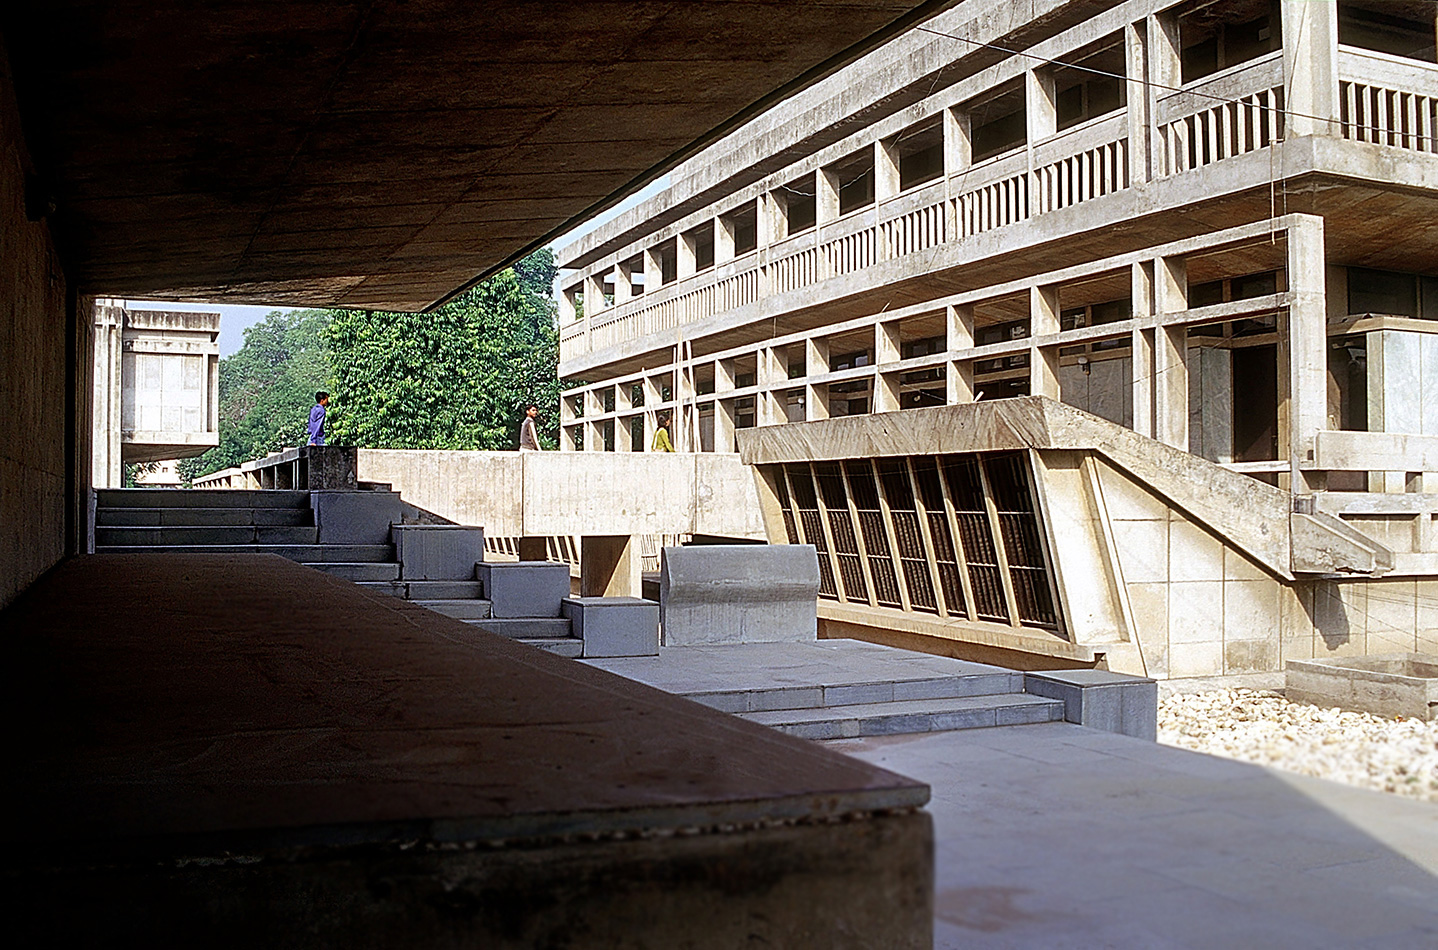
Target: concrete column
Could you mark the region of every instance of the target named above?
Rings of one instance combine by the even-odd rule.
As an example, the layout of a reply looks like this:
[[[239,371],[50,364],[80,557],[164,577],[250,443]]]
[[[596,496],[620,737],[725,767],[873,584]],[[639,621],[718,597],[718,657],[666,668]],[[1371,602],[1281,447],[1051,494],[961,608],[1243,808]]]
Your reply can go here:
[[[1291,492],[1304,493],[1324,488],[1322,474],[1301,472],[1299,465],[1314,458],[1316,433],[1325,427],[1327,416],[1327,307],[1325,289],[1326,262],[1323,218],[1303,214],[1288,228],[1287,277],[1291,303],[1288,312],[1279,316],[1280,444],[1287,449],[1291,465]]]
[[[612,536],[582,536],[580,544],[580,596],[642,597],[642,557],[639,543],[635,537],[627,535]]]
[[[1059,378],[1059,348],[1055,346],[1042,346],[1035,344],[1030,348],[1030,395],[1042,395],[1056,400],[1061,398]],[[1056,288],[1036,286],[1030,288],[1030,339],[1049,335],[1059,332],[1059,296]]]
[[[613,279],[615,287],[614,301],[616,306],[625,303],[632,297],[631,282],[631,270],[623,263],[617,263],[613,271]]]
[[[876,371],[874,379],[873,412],[886,412],[897,411],[900,407],[900,387],[899,374],[895,372],[885,372],[884,368],[901,360],[900,330],[898,321],[881,321],[875,325],[875,359]]]
[[[1308,0],[1280,0],[1282,25],[1287,136],[1320,135],[1333,134],[1333,120],[1338,114],[1337,3]]]
[[[962,172],[972,165],[972,145],[970,116],[966,113],[957,109],[946,109],[943,115],[945,170],[947,175],[954,175]]]
[[[736,411],[733,399],[722,398],[723,394],[731,392],[735,389],[735,367],[732,358],[715,362],[715,382],[714,443],[716,452],[731,453],[735,450]]]
[[[889,140],[877,142],[875,146],[875,193],[876,203],[899,195],[901,189],[897,142],[897,138]]]
[[[781,241],[785,236],[783,197],[774,192],[767,192],[759,196],[757,213],[756,236],[758,247],[763,249]]]
[[[811,384],[805,386],[805,421],[816,421],[828,419],[831,415],[828,384],[815,385]]]
[[[121,438],[122,388],[122,345],[124,310],[120,307],[97,302],[92,310],[94,324],[92,430],[92,485],[96,488],[120,487],[123,483],[123,472]]]
[[[1149,84],[1145,88],[1145,106],[1150,119],[1157,115],[1157,100],[1181,84],[1181,56],[1176,18],[1164,15],[1149,15],[1144,23],[1147,42]],[[1150,121],[1147,131],[1152,168],[1152,177],[1159,177],[1167,172],[1162,167],[1164,148],[1156,122]]]
[[[677,263],[676,270],[678,281],[697,273],[697,260],[696,253],[697,241],[693,231],[678,235],[676,242]]]
[[[650,247],[643,252],[644,286],[646,293],[651,293],[662,285],[662,267],[657,247]]]
[[[1150,117],[1148,89],[1145,81],[1149,68],[1148,37],[1145,22],[1126,24],[1124,31],[1126,70],[1126,94],[1128,122],[1130,180],[1134,185],[1152,180],[1153,174],[1150,159]]]
[[[839,215],[839,174],[826,169],[821,169],[816,176],[816,220],[819,225],[837,219]]]
[[[778,425],[788,420],[782,403],[783,392],[775,387],[781,387],[787,377],[787,370],[775,348],[763,347],[756,353],[756,382],[759,388],[756,398],[756,426]]]
[[[594,390],[589,390],[584,393],[585,406],[584,441],[583,450],[587,452],[603,451],[603,438],[599,426],[592,418],[603,412],[603,404],[598,392]]]
[[[1154,387],[1154,331],[1141,325],[1153,314],[1153,262],[1135,262],[1131,270],[1131,307],[1133,315],[1140,323],[1140,327],[1131,333],[1131,372],[1133,428],[1139,435],[1154,437],[1153,409]]]
[[[577,317],[575,302],[575,296],[571,289],[566,288],[559,293],[557,302],[558,310],[558,319],[561,326],[574,321]]]
[[[830,362],[829,341],[823,337],[811,337],[805,341],[805,376],[812,377],[828,373],[830,369]]]
[[[734,259],[735,255],[735,236],[733,222],[724,216],[716,218],[715,227],[715,262],[716,266]]]
[[[1188,451],[1188,370],[1187,331],[1185,327],[1158,326],[1154,336],[1154,437],[1163,443]],[[1186,261],[1181,258],[1161,258],[1155,264],[1155,305],[1160,321],[1167,314],[1179,313],[1187,310],[1187,290]]]
[[[952,352],[961,352],[971,349],[974,344],[974,324],[973,307],[969,305],[947,307],[946,313],[946,348]],[[971,403],[974,397],[974,376],[972,359],[957,359],[949,362],[946,368],[946,404],[951,405]]]
[[[604,309],[603,286],[603,273],[588,276],[583,282],[584,294],[584,309],[587,317],[591,317]]]
[[[1029,147],[1054,135],[1057,131],[1054,81],[1052,73],[1046,69],[1030,69],[1025,72],[1027,133]]]

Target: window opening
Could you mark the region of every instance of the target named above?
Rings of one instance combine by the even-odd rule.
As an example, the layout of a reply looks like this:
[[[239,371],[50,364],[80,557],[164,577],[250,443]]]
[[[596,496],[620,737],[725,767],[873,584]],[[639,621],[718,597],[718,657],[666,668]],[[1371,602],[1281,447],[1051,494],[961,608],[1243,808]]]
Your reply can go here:
[[[793,487],[793,498],[796,512],[807,543],[814,545],[818,554],[820,575],[820,596],[835,600],[839,597],[814,483],[808,465],[791,465],[786,468]]]
[[[1278,50],[1282,44],[1279,0],[1211,0],[1178,15],[1182,82],[1186,83]]]
[[[1341,0],[1338,4],[1338,42],[1343,45],[1372,50],[1431,63],[1438,61],[1435,55],[1435,18],[1438,8],[1431,0]]]
[[[915,479],[934,547],[933,554],[946,607],[950,616],[968,618],[968,613],[960,570],[943,495],[936,461],[931,457],[914,457],[913,463]]]
[[[1029,625],[1054,628],[1057,623],[1036,510],[1033,500],[1027,458],[1021,454],[985,457],[984,464],[999,523],[1020,622]]]
[[[736,256],[751,252],[757,248],[757,208],[755,202],[751,201],[723,216],[724,227],[733,235],[734,252]]]
[[[1126,105],[1126,81],[1120,77],[1126,76],[1126,64],[1124,48],[1119,37],[1112,37],[1104,48],[1076,59],[1071,64],[1056,67],[1053,72],[1057,129],[1061,131],[1089,120],[1117,110]]]
[[[852,601],[869,602],[868,590],[854,525],[849,513],[846,488],[840,465],[835,462],[815,463],[813,468],[819,491],[825,510],[846,598]]]
[[[840,216],[873,204],[875,198],[874,181],[874,153],[871,147],[851,155],[828,167],[825,173],[833,176],[837,183]]]
[[[677,239],[670,238],[655,249],[655,255],[658,259],[660,270],[660,283],[664,286],[677,280]]]
[[[813,227],[817,218],[815,175],[811,173],[780,187],[777,194],[781,197],[786,226],[786,235],[793,235]]]
[[[967,456],[945,456],[938,461],[947,483],[974,596],[978,619],[1007,623],[1009,619],[996,548],[989,520],[977,457]]]
[[[1015,83],[995,95],[966,105],[965,110],[970,117],[972,161],[979,162],[1024,145],[1027,139],[1027,125],[1024,92],[1022,85]]]
[[[944,148],[942,124],[936,120],[923,125],[912,127],[899,134],[894,144],[899,170],[900,190],[905,191],[942,177],[944,173]]]
[[[874,588],[874,601],[878,606],[901,607],[902,603],[871,465],[869,459],[852,459],[845,462],[844,466]]]
[[[889,510],[904,581],[912,610],[937,613],[938,609],[928,564],[928,557],[907,464],[903,458],[884,458],[874,460]]]

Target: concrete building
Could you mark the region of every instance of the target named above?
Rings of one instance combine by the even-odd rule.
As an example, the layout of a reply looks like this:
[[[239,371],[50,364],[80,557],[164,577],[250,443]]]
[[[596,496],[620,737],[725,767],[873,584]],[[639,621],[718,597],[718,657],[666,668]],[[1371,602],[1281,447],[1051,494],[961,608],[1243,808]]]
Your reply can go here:
[[[773,504],[770,536],[820,544],[827,579],[820,614],[836,629],[971,653],[977,647],[1088,663],[1101,651],[1112,667],[1164,677],[1279,669],[1284,659],[1338,653],[1438,651],[1438,138],[1438,70],[1433,3],[1276,0],[1047,0],[1033,5],[971,0],[944,12],[732,133],[674,170],[667,191],[562,249],[561,376],[587,381],[563,395],[564,450],[631,452],[649,447],[657,417],[672,412],[680,450],[739,452],[763,468]],[[922,422],[901,411],[934,407]]]
[[[220,314],[131,309],[103,299],[94,304],[94,331],[93,482],[96,487],[117,487],[122,484],[124,463],[169,461],[196,456],[218,444],[219,346]]]

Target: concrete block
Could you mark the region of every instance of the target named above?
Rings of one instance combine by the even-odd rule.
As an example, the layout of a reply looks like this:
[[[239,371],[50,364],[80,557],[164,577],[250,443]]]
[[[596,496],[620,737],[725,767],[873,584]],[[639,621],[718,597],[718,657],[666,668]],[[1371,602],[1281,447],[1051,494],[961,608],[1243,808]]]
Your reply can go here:
[[[818,560],[812,545],[716,545],[663,548],[661,556],[660,613],[663,643],[668,646],[755,642],[810,641],[817,639]]]
[[[566,563],[517,561],[513,562],[482,562],[475,566],[486,596],[491,601],[491,616],[497,618],[517,618],[562,617],[562,602],[570,596],[570,578],[569,567]]]
[[[401,578],[405,580],[466,580],[475,578],[476,564],[484,559],[483,529],[478,527],[455,525],[395,525],[392,529],[397,559],[401,566]]]
[[[1392,654],[1337,660],[1290,661],[1286,664],[1285,694],[1289,700],[1323,706],[1336,706],[1381,716],[1411,718],[1421,720],[1438,720],[1438,663],[1433,656],[1411,653]]]
[[[294,486],[305,487],[312,491],[323,490],[354,490],[358,488],[357,466],[358,448],[347,446],[306,446],[305,450],[307,465],[308,486]]]
[[[1065,670],[1025,673],[1025,691],[1032,695],[1061,700],[1064,704],[1064,720],[1093,728],[1149,740],[1156,740],[1157,683],[1154,679],[1118,674],[1103,670]]]
[[[391,542],[390,531],[391,525],[403,521],[403,504],[397,492],[324,490],[311,492],[310,501],[318,534],[318,543],[365,544],[385,544]]]
[[[657,602],[631,597],[579,597],[565,599],[561,606],[562,614],[570,620],[573,636],[583,641],[583,657],[657,656],[659,651],[659,606]]]

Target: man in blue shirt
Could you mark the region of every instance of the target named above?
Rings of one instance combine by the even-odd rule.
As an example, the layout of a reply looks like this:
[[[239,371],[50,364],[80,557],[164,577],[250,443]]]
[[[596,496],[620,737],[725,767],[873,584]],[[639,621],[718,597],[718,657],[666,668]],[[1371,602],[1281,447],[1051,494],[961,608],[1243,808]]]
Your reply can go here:
[[[320,391],[315,394],[316,405],[310,410],[308,425],[309,445],[321,446],[325,445],[325,422],[329,397],[328,392]]]

